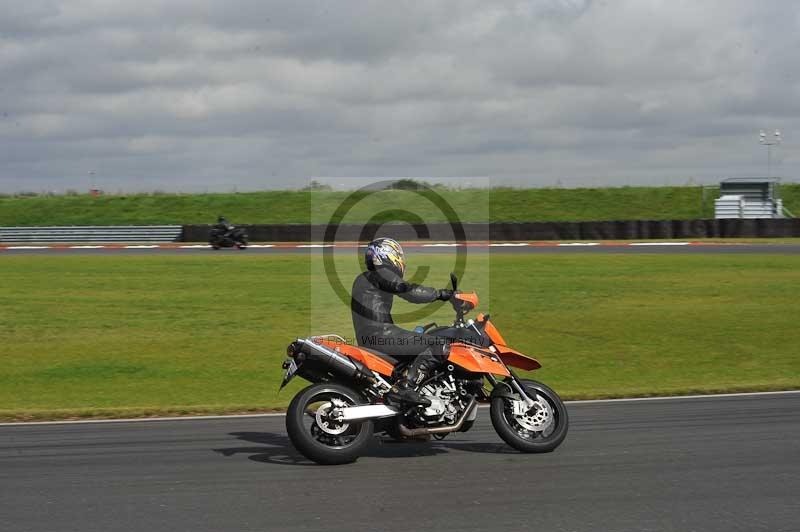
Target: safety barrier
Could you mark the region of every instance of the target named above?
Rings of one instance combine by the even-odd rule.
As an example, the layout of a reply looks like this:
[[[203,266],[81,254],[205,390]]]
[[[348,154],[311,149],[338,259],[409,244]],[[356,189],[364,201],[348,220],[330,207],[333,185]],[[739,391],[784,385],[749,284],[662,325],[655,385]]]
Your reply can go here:
[[[169,225],[161,226],[65,226],[43,227],[0,227],[0,242],[141,242],[169,242],[180,241],[182,237],[182,226]]]
[[[554,240],[606,240],[787,237],[800,237],[800,218],[783,219],[713,219],[691,220],[567,222],[516,222],[466,223],[455,226],[445,223],[417,224],[345,224],[338,226],[315,224],[274,224],[240,225],[254,242],[287,242],[368,241],[377,236],[390,236],[402,241],[430,240],[435,241],[519,241]],[[210,234],[211,225],[190,225],[182,226],[167,225],[163,226],[70,226],[48,227],[0,227],[0,242],[207,242]]]
[[[711,219],[685,220],[566,222],[514,222],[466,223],[455,226],[456,231],[463,231],[463,238],[467,241],[525,241],[548,240],[619,240],[725,238],[800,237],[800,219]],[[454,226],[446,223],[414,224],[344,224],[339,226],[292,224],[239,225],[248,233],[250,241],[283,242],[367,241],[377,236],[390,236],[402,241],[426,240],[439,241],[459,240],[454,235]],[[209,240],[210,225],[186,225],[183,229],[183,241],[201,242]]]

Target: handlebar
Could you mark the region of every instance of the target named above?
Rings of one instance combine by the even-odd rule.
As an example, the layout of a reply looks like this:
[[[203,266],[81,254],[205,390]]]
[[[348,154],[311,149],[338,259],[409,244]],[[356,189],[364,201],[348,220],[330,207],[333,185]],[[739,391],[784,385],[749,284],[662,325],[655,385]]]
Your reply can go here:
[[[457,290],[458,282],[457,276],[453,273],[450,273],[450,278],[454,293],[450,301],[456,313],[456,322],[463,322],[464,315],[478,306],[478,296],[475,292],[464,293]]]

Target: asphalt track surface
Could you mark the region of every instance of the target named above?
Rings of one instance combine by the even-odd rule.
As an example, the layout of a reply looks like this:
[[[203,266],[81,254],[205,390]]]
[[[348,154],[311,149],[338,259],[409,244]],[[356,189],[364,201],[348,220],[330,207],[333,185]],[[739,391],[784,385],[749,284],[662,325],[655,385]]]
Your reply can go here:
[[[584,243],[575,244],[513,245],[491,247],[487,246],[471,246],[466,249],[468,253],[513,254],[557,254],[572,253],[595,254],[800,254],[800,244],[685,244],[667,243],[623,244],[618,245],[604,244],[588,245]],[[34,245],[26,245],[22,244],[0,249],[0,257],[19,255],[60,256],[68,255],[123,256],[157,255],[164,256],[193,256],[204,255],[223,256],[243,254],[251,255],[300,254],[321,254],[323,250],[318,247],[283,246],[279,247],[251,247],[246,250],[227,249],[215,250],[205,247],[115,247],[111,248],[75,247],[44,248]],[[455,253],[457,248],[445,246],[404,246],[413,249],[415,254],[426,253]],[[347,247],[343,249],[336,249],[335,254],[351,252],[354,250]]]
[[[67,531],[307,531],[314,530],[369,531],[377,530],[628,531],[800,531],[800,393],[768,395],[568,404],[572,427],[564,444],[551,454],[524,455],[507,448],[492,430],[485,408],[472,431],[429,444],[376,442],[356,464],[328,467],[312,465],[294,453],[286,437],[283,417],[12,426],[0,426],[0,531]]]

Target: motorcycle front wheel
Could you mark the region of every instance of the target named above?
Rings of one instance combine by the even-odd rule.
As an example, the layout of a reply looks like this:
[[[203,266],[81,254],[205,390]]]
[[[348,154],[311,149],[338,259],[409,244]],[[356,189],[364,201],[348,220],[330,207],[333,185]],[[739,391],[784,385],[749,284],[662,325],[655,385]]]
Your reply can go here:
[[[490,415],[493,426],[500,437],[510,446],[522,452],[531,453],[540,453],[551,452],[561,444],[565,438],[568,430],[568,414],[565,406],[556,392],[542,383],[532,380],[522,380],[525,390],[530,397],[539,396],[537,402],[532,409],[524,409],[521,402],[504,397],[496,397],[491,401]]]
[[[335,465],[355,462],[370,443],[373,433],[373,421],[366,421],[356,424],[338,422],[329,415],[334,408],[367,404],[358,392],[344,385],[329,383],[320,383],[309,386],[296,395],[289,405],[286,416],[286,426],[288,435],[295,448],[305,457],[319,464],[326,465]]]

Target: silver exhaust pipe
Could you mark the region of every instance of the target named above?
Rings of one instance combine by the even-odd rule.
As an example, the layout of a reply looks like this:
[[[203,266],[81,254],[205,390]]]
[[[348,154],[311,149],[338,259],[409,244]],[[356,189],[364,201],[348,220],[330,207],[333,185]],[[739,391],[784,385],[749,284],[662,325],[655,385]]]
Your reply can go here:
[[[426,427],[410,429],[401,423],[397,424],[401,435],[407,437],[414,437],[429,434],[440,434],[454,432],[458,431],[463,425],[465,421],[471,413],[473,409],[477,407],[477,400],[473,397],[461,416],[453,425],[441,427],[425,428]]]

